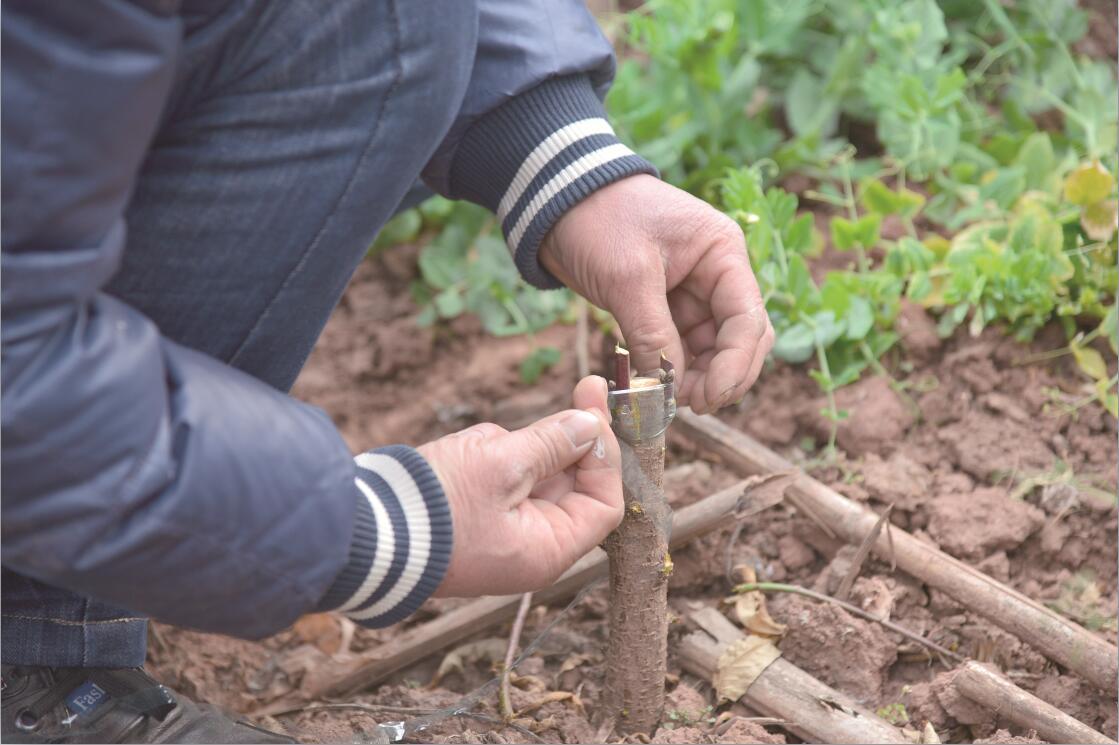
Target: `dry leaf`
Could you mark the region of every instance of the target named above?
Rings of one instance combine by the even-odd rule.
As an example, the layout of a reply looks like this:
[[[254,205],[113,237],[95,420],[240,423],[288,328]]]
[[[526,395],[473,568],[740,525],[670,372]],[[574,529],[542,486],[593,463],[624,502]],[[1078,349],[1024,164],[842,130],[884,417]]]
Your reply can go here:
[[[449,652],[444,658],[429,684],[430,689],[438,686],[444,677],[454,671],[462,672],[465,665],[481,661],[497,662],[504,659],[507,646],[507,640],[495,638],[489,638],[462,645]]]
[[[782,654],[770,639],[759,636],[750,636],[731,643],[720,656],[717,668],[712,681],[717,693],[719,700],[737,701],[764,670]]]
[[[540,677],[532,675],[519,675],[514,672],[510,672],[510,683],[521,690],[531,692],[548,691],[548,686]]]
[[[769,637],[780,637],[786,632],[786,626],[777,622],[770,617],[766,607],[764,595],[758,590],[738,594],[733,600],[735,617],[742,626],[754,634]],[[756,582],[756,574],[753,569],[747,565],[736,567],[735,576],[741,583],[746,584]]]
[[[325,654],[333,656],[340,651],[343,640],[343,630],[338,617],[325,613],[317,613],[303,616],[298,619],[292,627],[293,632],[303,641],[314,645]]]
[[[546,694],[529,704],[523,707],[517,712],[517,716],[524,716],[549,703],[566,701],[570,701],[576,710],[582,715],[584,709],[583,704],[580,698],[572,692],[562,691],[554,691]]]
[[[577,668],[588,663],[598,663],[601,659],[601,655],[594,652],[578,653],[569,656],[562,662],[558,672],[561,674]]]
[[[1119,201],[1113,200],[1104,200],[1084,207],[1081,216],[1081,224],[1087,236],[1096,241],[1109,241],[1116,231],[1119,224]]]
[[[739,519],[750,516],[775,505],[783,501],[785,492],[790,485],[796,480],[798,474],[794,471],[784,471],[774,473],[753,475],[745,479],[744,490],[735,517]]]
[[[925,725],[922,731],[920,742],[923,745],[938,745],[942,742],[930,722],[926,721]]]

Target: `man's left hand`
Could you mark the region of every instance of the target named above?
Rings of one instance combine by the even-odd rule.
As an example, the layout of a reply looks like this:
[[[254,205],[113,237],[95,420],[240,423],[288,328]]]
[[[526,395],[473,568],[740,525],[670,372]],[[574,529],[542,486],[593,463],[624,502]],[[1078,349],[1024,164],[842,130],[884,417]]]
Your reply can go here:
[[[676,367],[679,383],[676,398],[698,413],[707,413],[740,399],[757,378],[775,337],[748,259],[743,233],[735,222],[702,201],[649,175],[636,175],[603,187],[569,210],[550,231],[539,252],[540,263],[566,285],[614,315],[629,348],[635,372],[657,368],[662,350]]]

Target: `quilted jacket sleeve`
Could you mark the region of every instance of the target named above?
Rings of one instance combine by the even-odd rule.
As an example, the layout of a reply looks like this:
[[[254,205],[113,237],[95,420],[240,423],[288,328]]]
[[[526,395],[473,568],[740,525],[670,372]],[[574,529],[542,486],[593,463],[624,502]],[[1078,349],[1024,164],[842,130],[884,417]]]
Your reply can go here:
[[[367,624],[392,623],[417,606],[440,581],[451,546],[450,519],[438,480],[416,452],[399,446],[356,463],[327,416],[220,362],[166,340],[149,318],[100,290],[119,266],[128,236],[122,213],[171,84],[181,31],[172,3],[93,0],[71,3],[12,0],[3,4],[3,244],[0,297],[2,332],[2,559],[5,566],[32,577],[187,626],[251,637],[274,633],[308,610],[351,602]],[[374,557],[382,565],[368,577]]]

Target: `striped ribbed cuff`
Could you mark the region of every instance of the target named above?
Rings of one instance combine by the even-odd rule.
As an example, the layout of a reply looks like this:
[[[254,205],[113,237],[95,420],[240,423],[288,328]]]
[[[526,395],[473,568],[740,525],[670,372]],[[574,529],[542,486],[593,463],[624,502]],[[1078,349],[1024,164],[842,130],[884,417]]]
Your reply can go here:
[[[320,602],[317,611],[337,610],[366,627],[384,627],[400,621],[415,611],[437,589],[448,567],[453,543],[453,531],[450,509],[441,485],[433,470],[418,452],[405,446],[391,446],[362,454],[355,458],[356,509],[349,561]]]
[[[597,189],[626,177],[640,173],[658,175],[654,166],[621,144],[605,117],[604,110],[586,75],[554,78],[514,98],[483,117],[468,130],[458,148],[451,172],[452,193],[491,208],[497,215],[520,272],[529,283],[542,288],[560,287],[560,283],[537,262],[538,247],[548,232],[565,212]]]

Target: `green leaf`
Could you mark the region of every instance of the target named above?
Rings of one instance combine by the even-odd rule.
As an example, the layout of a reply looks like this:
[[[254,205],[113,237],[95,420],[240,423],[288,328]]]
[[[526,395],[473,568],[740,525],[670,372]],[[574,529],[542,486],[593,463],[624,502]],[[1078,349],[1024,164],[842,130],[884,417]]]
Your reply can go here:
[[[1116,337],[1119,332],[1119,315],[1117,315],[1117,305],[1111,305],[1099,327],[1101,333],[1107,340],[1112,350],[1113,354],[1119,354],[1119,338]]]
[[[434,306],[441,318],[448,319],[456,317],[462,313],[465,309],[464,299],[461,292],[456,288],[449,288],[436,295],[433,299]]]
[[[901,186],[897,191],[893,191],[879,180],[873,179],[863,183],[860,195],[860,202],[867,211],[881,215],[899,214],[904,217],[911,218],[917,214],[925,203],[925,196]]]
[[[1109,377],[1106,364],[1102,356],[1096,349],[1080,344],[1077,338],[1070,343],[1070,351],[1081,370],[1089,377],[1098,381],[1102,380],[1107,381]]]
[[[843,251],[851,250],[857,242],[857,232],[854,225],[851,221],[841,217],[833,217],[830,222],[830,226],[832,241],[836,250]]]
[[[879,241],[880,233],[881,215],[877,213],[871,213],[853,222],[841,217],[833,217],[830,224],[833,242],[837,250],[847,251],[857,245],[867,249],[874,247]]]
[[[786,116],[793,133],[798,136],[820,135],[827,136],[831,134],[835,126],[838,110],[836,99],[825,95],[825,83],[810,72],[807,67],[801,66],[795,72],[786,92]]]
[[[561,359],[561,353],[559,349],[549,346],[543,346],[536,349],[523,360],[520,366],[520,376],[523,383],[532,384],[538,380],[542,373],[554,366]]]
[[[832,311],[826,310],[817,313],[812,316],[813,335],[814,343],[826,348],[840,338],[846,332],[846,322],[842,319],[838,319]]]
[[[413,241],[418,235],[422,227],[422,217],[417,209],[409,209],[395,216],[385,224],[374,241],[373,248],[378,249]]]
[[[1077,205],[1086,206],[1102,201],[1110,195],[1115,186],[1115,179],[1102,165],[1099,161],[1084,165],[1070,173],[1065,182],[1065,199]]]
[[[443,224],[450,218],[455,207],[455,202],[444,197],[436,195],[426,200],[419,205],[418,209],[425,221],[437,226]]]
[[[1016,157],[1015,164],[1023,169],[1025,177],[1025,185],[1027,189],[1046,190],[1056,168],[1056,162],[1051,141],[1048,134],[1039,131],[1029,136],[1023,144]]]
[[[865,298],[858,296],[852,296],[849,300],[848,310],[844,318],[847,328],[846,339],[857,340],[865,338],[873,326],[874,320],[874,313],[870,304]]]
[[[803,323],[796,323],[782,330],[778,334],[772,353],[778,358],[794,364],[805,362],[813,356],[815,350],[813,330],[807,325]]]

